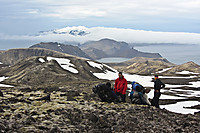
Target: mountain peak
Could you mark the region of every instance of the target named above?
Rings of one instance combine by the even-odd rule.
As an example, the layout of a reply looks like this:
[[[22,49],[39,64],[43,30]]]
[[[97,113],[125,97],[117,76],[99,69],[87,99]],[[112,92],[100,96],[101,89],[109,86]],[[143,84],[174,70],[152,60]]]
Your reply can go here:
[[[129,47],[128,43],[125,42],[121,42],[110,39],[105,38],[98,41],[91,41],[81,45],[81,49],[86,53],[91,56],[92,56],[93,59],[98,59],[102,58],[115,57],[127,58],[140,57],[160,58],[161,56],[161,55],[157,53],[147,53],[141,52]],[[100,55],[102,56],[99,56]]]
[[[67,27],[59,29],[48,31],[44,32],[46,31],[39,32],[42,34],[66,34],[76,36],[84,36],[88,34],[89,34],[91,33],[87,30],[89,29],[83,26],[74,26],[72,27]]]
[[[190,61],[183,64],[184,65],[196,65],[194,66],[198,65],[192,61]]]

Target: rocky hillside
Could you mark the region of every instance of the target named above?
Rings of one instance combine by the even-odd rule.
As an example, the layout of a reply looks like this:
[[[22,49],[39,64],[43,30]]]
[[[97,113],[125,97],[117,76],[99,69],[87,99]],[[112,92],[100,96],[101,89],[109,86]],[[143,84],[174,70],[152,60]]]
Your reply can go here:
[[[147,53],[138,51],[133,48],[130,48],[128,44],[124,42],[118,42],[114,40],[108,39],[101,39],[103,40],[96,41],[92,41],[82,44],[81,47],[82,50],[89,55],[90,55],[91,58],[96,59],[111,57],[121,57],[125,58],[142,57],[159,58],[161,57],[161,55],[157,53]]]
[[[94,73],[102,73],[105,71],[113,71],[112,69],[107,66],[100,63],[96,63],[92,61],[86,59],[82,59],[77,57],[66,55],[61,58],[57,57],[45,56],[38,56],[30,57],[20,61],[17,63],[9,67],[2,68],[0,71],[0,76],[5,76],[10,77],[4,81],[7,84],[20,85],[18,84],[25,85],[35,86],[46,85],[64,84],[67,82],[85,81],[89,81],[98,80],[93,74]]]
[[[178,65],[172,68],[165,72],[165,73],[170,74],[179,74],[179,72],[186,71],[196,73],[200,73],[200,65],[197,64],[191,61],[192,62],[183,63],[185,64]]]
[[[77,132],[100,133],[105,132],[103,133],[123,132],[130,133],[134,132],[137,133],[146,132],[150,133],[161,132],[165,132],[169,133],[180,132],[188,133],[195,132],[200,132],[200,113],[196,113],[195,115],[184,115],[170,112],[164,109],[157,109],[153,107],[138,105],[127,103],[117,103],[119,104],[101,102],[98,97],[91,92],[91,88],[98,82],[91,82],[83,83],[79,82],[78,84],[74,83],[68,83],[60,87],[34,88],[25,88],[21,87],[13,88],[2,88],[3,96],[0,96],[0,113],[1,117],[0,122],[0,132],[18,132],[23,133],[28,132],[58,133]]]
[[[87,58],[91,59],[90,58],[90,57],[78,47],[76,46],[62,44],[55,42],[48,42],[44,43],[46,42],[40,42],[42,43],[36,44],[30,47],[31,48],[42,48],[54,50],[59,52],[66,53],[68,54],[77,56]]]
[[[166,59],[164,58],[150,58],[140,57],[136,57],[124,62],[118,63],[108,63],[108,65],[109,65],[118,70],[118,71],[122,71],[128,73],[137,74],[141,74],[148,75],[159,71],[165,68],[168,68],[176,65],[171,63]]]
[[[70,55],[69,55],[59,52],[47,49],[41,48],[22,48],[20,49],[12,49],[5,51],[1,52],[0,55],[0,62],[2,62],[4,64],[11,65],[16,63],[21,60],[25,59],[29,57],[36,56],[52,56],[59,57],[68,56],[72,56]]]

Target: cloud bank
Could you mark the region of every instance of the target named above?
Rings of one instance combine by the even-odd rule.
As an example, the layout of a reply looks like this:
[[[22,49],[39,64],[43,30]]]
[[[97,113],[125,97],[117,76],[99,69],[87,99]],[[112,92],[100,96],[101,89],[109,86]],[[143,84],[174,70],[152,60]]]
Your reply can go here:
[[[59,42],[64,43],[62,42],[72,41],[82,43],[89,41],[94,40],[96,41],[104,38],[108,38],[113,39],[119,41],[124,41],[130,43],[169,43],[190,44],[200,44],[200,34],[194,33],[174,32],[156,32],[152,31],[136,30],[132,29],[114,28],[99,27],[87,28],[83,26],[80,26],[76,27],[66,27],[61,29],[57,29],[52,31],[47,31],[34,36],[10,36],[2,34],[0,34],[0,39],[3,40],[27,40],[43,42],[42,41],[48,42],[52,41],[55,42]],[[84,32],[88,33],[82,36],[78,35],[73,35],[69,34],[70,32],[71,31],[75,31],[80,32],[84,31]]]

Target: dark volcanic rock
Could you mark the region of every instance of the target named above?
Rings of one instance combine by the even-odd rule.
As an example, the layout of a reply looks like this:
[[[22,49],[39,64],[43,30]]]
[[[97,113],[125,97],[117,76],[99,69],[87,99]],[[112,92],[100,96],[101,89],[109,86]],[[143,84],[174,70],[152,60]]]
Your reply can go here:
[[[1,117],[0,122],[0,132],[70,132],[109,132],[126,132],[128,133],[133,132],[137,133],[146,132],[150,133],[159,132],[166,132],[164,133],[173,132],[184,132],[188,133],[193,132],[200,132],[200,117],[200,113],[196,113],[194,116],[190,114],[186,115],[175,113],[170,112],[164,109],[158,109],[150,106],[140,105],[136,105],[128,103],[117,103],[119,104],[112,103],[100,102],[100,100],[93,97],[95,97],[92,93],[92,87],[98,83],[96,82],[81,82],[77,83],[69,83],[66,85],[54,90],[51,94],[51,100],[47,102],[48,101],[43,100],[37,101],[38,98],[42,98],[48,94],[42,89],[34,89],[31,91],[25,91],[19,88],[12,88],[2,89],[2,91],[5,95],[0,99],[3,106],[0,107],[6,112],[0,112]],[[31,99],[31,104],[26,103],[15,100],[23,97],[27,101]],[[70,95],[76,100],[74,101],[66,101]],[[17,94],[23,94],[24,96],[17,97],[16,98]],[[11,97],[15,97],[12,100]]]
[[[0,91],[0,96],[3,97],[3,94],[1,90]]]
[[[38,99],[35,100],[39,101],[44,100],[46,101],[50,101],[51,100],[50,95],[52,94],[48,94],[48,95]]]

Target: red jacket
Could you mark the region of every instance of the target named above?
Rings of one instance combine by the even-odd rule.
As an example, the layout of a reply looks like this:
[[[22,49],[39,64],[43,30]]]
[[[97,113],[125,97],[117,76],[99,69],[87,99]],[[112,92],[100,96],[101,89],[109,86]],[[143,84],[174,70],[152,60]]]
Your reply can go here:
[[[118,92],[122,94],[126,94],[127,86],[127,81],[123,76],[122,78],[118,78],[115,80],[115,84],[114,89],[115,87],[115,93]]]

